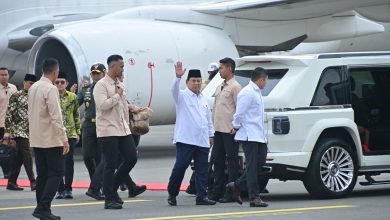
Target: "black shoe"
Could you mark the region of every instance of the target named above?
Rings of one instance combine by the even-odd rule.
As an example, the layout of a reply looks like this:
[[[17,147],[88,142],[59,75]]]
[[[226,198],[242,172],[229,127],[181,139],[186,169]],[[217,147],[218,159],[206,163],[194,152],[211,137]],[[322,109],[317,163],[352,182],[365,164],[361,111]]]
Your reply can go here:
[[[120,184],[119,188],[122,192],[123,191],[127,190],[127,186],[124,184]]]
[[[98,191],[92,190],[93,189],[88,189],[88,192],[87,190],[86,195],[91,197],[97,200],[104,200],[105,198],[105,196]]]
[[[208,199],[209,198],[204,198],[200,200],[196,200],[196,205],[215,205],[216,203],[216,201]]]
[[[60,191],[62,192],[57,192],[56,197],[55,195],[55,199],[64,199],[65,195],[64,191]]]
[[[131,198],[135,197],[140,194],[141,194],[146,191],[147,187],[144,185],[140,185],[142,186],[136,186],[135,189],[134,189],[130,191],[129,189],[128,197]]]
[[[65,190],[64,193],[64,199],[73,199],[72,191],[70,190]]]
[[[178,205],[177,204],[177,202],[176,197],[172,196],[169,195],[168,200],[167,200],[169,205],[174,206]]]
[[[222,198],[222,196],[216,195],[211,195],[208,197],[210,200],[217,201],[221,198]]]
[[[196,191],[195,187],[194,187],[190,185],[189,185],[185,191],[187,193],[191,195],[196,195]]]
[[[52,212],[46,211],[40,211],[36,209],[35,209],[33,213],[31,214],[35,217],[40,219],[41,220],[61,220],[61,217],[60,216],[56,216],[51,213]]]
[[[124,208],[121,206],[123,205],[115,201],[106,200],[105,202],[104,209],[120,209]]]
[[[15,191],[19,191],[24,190],[24,189],[20,187],[15,183],[12,183],[10,182],[8,183],[6,188],[9,190]]]
[[[114,198],[115,202],[116,202],[122,205],[123,203],[124,205],[124,202],[119,196],[117,193],[115,193]]]
[[[231,203],[235,202],[231,196],[224,196],[224,197],[218,200],[218,202],[223,203]]]

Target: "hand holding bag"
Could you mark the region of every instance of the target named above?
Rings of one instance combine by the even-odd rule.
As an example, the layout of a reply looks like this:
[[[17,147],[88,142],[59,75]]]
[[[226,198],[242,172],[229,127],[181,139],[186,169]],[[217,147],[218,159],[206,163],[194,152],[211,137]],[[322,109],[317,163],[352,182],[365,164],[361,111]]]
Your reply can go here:
[[[142,108],[140,108],[133,110],[132,109],[129,113],[130,121],[129,119],[130,125],[130,129],[132,134],[141,135],[143,135],[149,132],[149,120],[151,117],[153,112],[150,108],[146,107]]]

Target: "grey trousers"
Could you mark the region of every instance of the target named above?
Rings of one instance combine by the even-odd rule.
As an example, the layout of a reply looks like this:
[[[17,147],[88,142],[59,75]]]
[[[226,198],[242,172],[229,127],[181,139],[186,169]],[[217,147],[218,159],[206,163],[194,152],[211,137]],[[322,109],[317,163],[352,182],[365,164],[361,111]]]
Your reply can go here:
[[[259,171],[261,171],[261,167],[265,164],[266,160],[267,152],[267,147],[266,143],[246,141],[241,142],[245,154],[246,162],[246,167],[243,174],[235,181],[236,186],[240,188],[244,188],[246,184],[249,199],[252,200],[259,196],[260,192],[258,185]]]

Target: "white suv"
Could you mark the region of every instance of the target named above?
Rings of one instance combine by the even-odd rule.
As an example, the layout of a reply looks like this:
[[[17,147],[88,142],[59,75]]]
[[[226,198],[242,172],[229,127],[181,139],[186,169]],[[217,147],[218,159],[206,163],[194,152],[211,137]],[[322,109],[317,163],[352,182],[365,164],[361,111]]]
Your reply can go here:
[[[272,171],[265,175],[267,179],[272,178],[283,180],[302,180],[306,188],[311,195],[322,198],[336,198],[344,196],[352,191],[356,183],[358,175],[366,175],[368,182],[362,183],[367,185],[379,183],[372,179],[371,176],[390,171],[390,53],[352,53],[324,54],[293,56],[249,56],[237,59],[236,80],[245,86],[250,79],[251,71],[259,66],[264,68],[268,71],[269,77],[268,84],[262,91],[266,109],[266,116],[265,125],[269,151],[266,165],[271,167]],[[203,92],[207,96],[213,93],[217,85],[223,80],[218,76],[213,79]]]

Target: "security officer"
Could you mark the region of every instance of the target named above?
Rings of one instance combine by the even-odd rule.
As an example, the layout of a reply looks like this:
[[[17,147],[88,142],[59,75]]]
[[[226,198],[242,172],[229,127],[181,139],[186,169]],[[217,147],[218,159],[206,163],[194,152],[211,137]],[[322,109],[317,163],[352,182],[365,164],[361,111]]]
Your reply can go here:
[[[91,181],[94,174],[96,166],[98,165],[101,159],[102,148],[97,140],[95,119],[96,113],[95,104],[93,94],[93,90],[96,83],[105,76],[106,68],[102,63],[96,63],[91,66],[91,70],[90,74],[93,81],[93,83],[89,85],[84,85],[78,94],[78,102],[80,107],[83,103],[85,107],[84,120],[82,127],[82,151],[84,162],[89,173]]]

